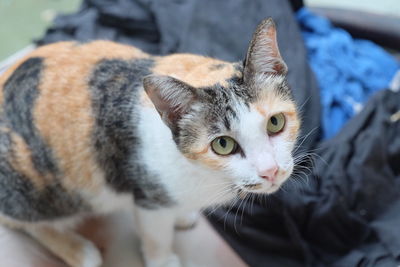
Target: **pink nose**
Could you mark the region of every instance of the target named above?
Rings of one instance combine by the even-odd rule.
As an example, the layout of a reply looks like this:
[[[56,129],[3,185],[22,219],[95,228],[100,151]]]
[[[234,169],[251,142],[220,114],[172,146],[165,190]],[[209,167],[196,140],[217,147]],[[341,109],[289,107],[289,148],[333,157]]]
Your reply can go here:
[[[274,182],[278,171],[278,166],[276,165],[274,165],[270,167],[263,170],[258,173],[260,177],[267,180],[271,182]]]

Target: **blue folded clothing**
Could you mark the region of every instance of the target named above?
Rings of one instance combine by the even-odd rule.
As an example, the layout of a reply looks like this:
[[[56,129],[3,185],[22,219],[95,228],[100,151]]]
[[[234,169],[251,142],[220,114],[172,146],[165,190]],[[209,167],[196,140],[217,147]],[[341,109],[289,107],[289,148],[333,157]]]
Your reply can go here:
[[[349,33],[342,29],[333,27],[331,23],[325,18],[316,15],[306,8],[302,8],[297,13],[297,18],[301,27],[302,34],[308,51],[308,56],[311,66],[315,73],[321,90],[322,120],[322,138],[330,138],[334,136],[351,117],[361,109],[363,104],[370,96],[374,92],[388,87],[396,72],[400,67],[399,63],[392,56],[379,46],[367,40],[353,39]]]

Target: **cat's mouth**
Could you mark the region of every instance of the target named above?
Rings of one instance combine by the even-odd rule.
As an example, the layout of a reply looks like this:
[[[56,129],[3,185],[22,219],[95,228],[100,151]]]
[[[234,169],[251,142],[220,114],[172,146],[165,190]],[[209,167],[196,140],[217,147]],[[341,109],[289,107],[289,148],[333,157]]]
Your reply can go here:
[[[243,194],[249,193],[264,194],[271,194],[275,192],[280,188],[280,184],[272,183],[270,186],[266,187],[264,186],[262,182],[259,183],[247,184],[242,185],[238,190],[238,194],[239,196]]]
[[[246,184],[242,186],[248,190],[257,190],[262,188],[262,183],[257,183],[253,184]]]

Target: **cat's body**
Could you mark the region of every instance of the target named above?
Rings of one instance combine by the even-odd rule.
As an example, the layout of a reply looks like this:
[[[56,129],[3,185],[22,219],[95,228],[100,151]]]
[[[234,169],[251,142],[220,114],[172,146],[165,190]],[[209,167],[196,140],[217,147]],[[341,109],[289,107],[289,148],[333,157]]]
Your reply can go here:
[[[65,228],[89,215],[107,213],[123,208],[135,208],[147,266],[178,266],[180,261],[172,254],[171,247],[174,225],[178,222],[192,223],[183,215],[209,206],[224,204],[235,198],[240,190],[270,193],[277,190],[293,169],[291,151],[295,142],[299,125],[294,105],[284,79],[286,68],[280,58],[275,39],[275,30],[271,21],[263,21],[255,34],[244,66],[240,63],[230,63],[205,57],[187,54],[178,54],[162,57],[153,57],[135,48],[106,41],[98,41],[85,44],[65,42],[39,48],[6,72],[0,79],[0,220],[5,224],[22,228],[71,265],[76,266],[99,266],[101,257],[93,245]],[[215,144],[209,145],[217,137],[228,136],[235,137],[237,150],[224,155],[215,152]],[[283,113],[287,124],[275,134],[267,135],[266,127],[272,115]],[[257,53],[264,53],[269,62],[260,64]],[[263,52],[257,45],[268,45],[269,50]],[[226,149],[225,139],[219,145]],[[265,146],[265,138],[272,139]],[[270,43],[261,43],[267,37]]]

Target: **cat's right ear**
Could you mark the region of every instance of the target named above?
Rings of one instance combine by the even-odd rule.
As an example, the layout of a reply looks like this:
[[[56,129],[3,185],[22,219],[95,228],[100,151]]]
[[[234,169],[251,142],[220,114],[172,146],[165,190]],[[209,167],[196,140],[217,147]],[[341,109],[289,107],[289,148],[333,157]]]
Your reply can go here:
[[[191,105],[196,99],[196,89],[193,87],[179,80],[169,76],[155,75],[145,76],[143,80],[144,89],[160,115],[162,119],[174,134],[178,129],[178,122],[189,109]]]
[[[251,81],[256,76],[260,74],[273,75],[285,75],[287,72],[287,67],[282,58],[279,51],[275,24],[271,18],[268,18],[261,22],[254,33],[251,41],[248,50],[244,65],[244,81]]]

